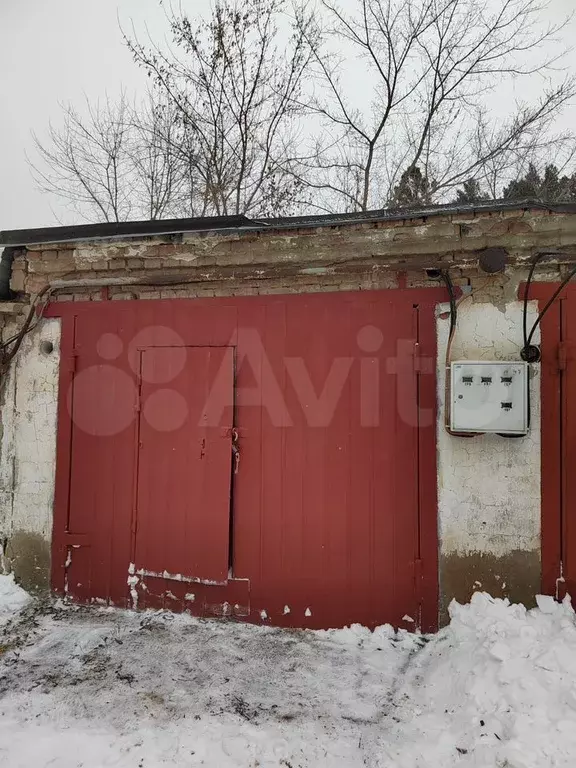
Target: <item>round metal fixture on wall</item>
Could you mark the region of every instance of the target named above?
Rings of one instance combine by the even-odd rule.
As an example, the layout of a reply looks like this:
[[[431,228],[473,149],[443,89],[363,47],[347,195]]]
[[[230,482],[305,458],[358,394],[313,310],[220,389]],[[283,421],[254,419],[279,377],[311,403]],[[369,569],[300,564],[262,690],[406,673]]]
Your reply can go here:
[[[530,363],[535,363],[540,362],[541,358],[541,351],[539,346],[533,345],[530,344],[524,347],[521,351],[520,355],[523,361]]]
[[[494,247],[486,249],[479,254],[479,266],[485,273],[492,274],[503,272],[506,266],[508,258],[508,252],[503,248]]]
[[[52,353],[54,350],[54,343],[48,340],[44,340],[40,342],[40,351],[44,354],[48,355]]]

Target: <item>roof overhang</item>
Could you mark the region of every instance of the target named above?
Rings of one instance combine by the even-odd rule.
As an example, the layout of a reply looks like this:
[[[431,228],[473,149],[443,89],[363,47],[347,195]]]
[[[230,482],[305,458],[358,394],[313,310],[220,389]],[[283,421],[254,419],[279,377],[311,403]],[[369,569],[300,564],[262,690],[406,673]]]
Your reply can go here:
[[[408,209],[386,209],[366,212],[278,218],[251,219],[245,216],[228,216],[93,224],[5,231],[0,232],[0,247],[22,247],[71,242],[84,242],[100,240],[117,241],[131,239],[162,238],[177,238],[187,234],[202,234],[276,230],[355,226],[361,224],[401,220],[429,219],[433,217],[460,214],[475,216],[505,211],[542,210],[552,213],[576,213],[576,203],[561,203],[549,204],[537,201],[526,200],[522,201],[494,201],[464,205],[450,204]]]

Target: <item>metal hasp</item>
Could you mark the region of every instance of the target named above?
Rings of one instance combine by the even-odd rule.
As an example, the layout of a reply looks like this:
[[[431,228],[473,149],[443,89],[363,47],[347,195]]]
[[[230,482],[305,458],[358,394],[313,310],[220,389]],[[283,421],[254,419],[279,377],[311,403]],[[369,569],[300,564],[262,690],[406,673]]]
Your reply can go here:
[[[460,433],[492,433],[519,436],[527,434],[529,425],[528,366],[526,362],[474,361],[456,361],[451,364],[451,430]]]

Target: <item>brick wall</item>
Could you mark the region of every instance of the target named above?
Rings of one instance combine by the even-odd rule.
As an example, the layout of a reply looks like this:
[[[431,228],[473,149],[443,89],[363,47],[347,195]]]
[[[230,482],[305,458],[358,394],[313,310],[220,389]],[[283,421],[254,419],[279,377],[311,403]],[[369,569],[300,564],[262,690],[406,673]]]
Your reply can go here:
[[[511,266],[522,265],[539,249],[556,249],[566,254],[557,258],[558,263],[568,259],[576,246],[576,215],[528,210],[516,210],[493,213],[441,215],[428,218],[299,229],[262,230],[230,233],[192,234],[160,238],[58,244],[24,250],[15,258],[11,286],[22,296],[35,294],[53,280],[81,280],[92,286],[59,291],[59,300],[85,299],[100,300],[104,294],[93,285],[99,281],[123,280],[131,285],[109,287],[108,296],[113,299],[240,295],[339,290],[363,290],[429,283],[422,270],[448,268],[456,279],[466,282],[475,275],[478,251],[491,246],[505,247],[509,253]]]

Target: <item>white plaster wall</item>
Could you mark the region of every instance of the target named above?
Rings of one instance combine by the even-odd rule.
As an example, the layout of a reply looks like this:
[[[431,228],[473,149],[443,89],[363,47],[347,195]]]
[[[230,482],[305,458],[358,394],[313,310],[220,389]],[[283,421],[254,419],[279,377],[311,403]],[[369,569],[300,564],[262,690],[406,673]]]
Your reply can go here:
[[[540,474],[540,365],[531,366],[531,430],[526,438],[509,439],[493,435],[465,438],[451,437],[444,428],[445,353],[449,330],[449,319],[439,316],[449,310],[446,304],[438,307],[438,471],[439,527],[441,555],[480,553],[500,557],[515,551],[537,551],[540,546],[540,511],[541,497]],[[490,303],[474,303],[471,297],[462,303],[458,313],[458,325],[452,348],[451,360],[519,360],[522,343],[522,304],[516,301],[500,306]],[[536,303],[530,303],[530,327],[536,316]]]
[[[449,308],[441,304],[437,311],[438,355],[438,494],[440,549],[441,556],[483,553],[499,557],[518,550],[537,552],[540,547],[540,367],[532,366],[534,376],[531,382],[532,423],[529,437],[510,440],[496,436],[454,438],[444,430],[444,395],[445,351],[449,328],[449,318],[440,316]],[[60,324],[58,320],[44,320],[36,330],[26,338],[11,368],[0,415],[0,537],[8,539],[15,530],[39,534],[46,542],[51,540],[55,467]],[[501,305],[468,299],[460,306],[458,326],[452,349],[452,359],[518,359],[522,343],[522,306],[519,301]],[[40,351],[41,340],[53,341],[54,351],[48,355]],[[530,304],[530,320],[536,317],[536,304]]]
[[[59,319],[42,320],[40,325],[26,337],[12,364],[4,392],[0,416],[0,536],[8,539],[15,530],[38,534],[49,542],[52,531],[52,513],[55,473],[60,326]],[[52,342],[55,348],[49,355],[41,351],[40,345],[43,340]]]

